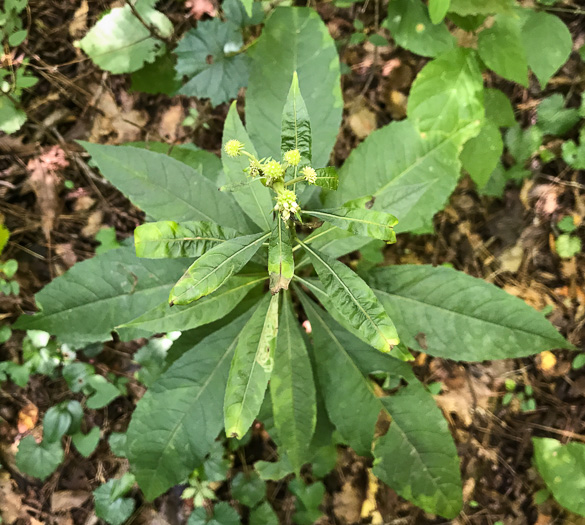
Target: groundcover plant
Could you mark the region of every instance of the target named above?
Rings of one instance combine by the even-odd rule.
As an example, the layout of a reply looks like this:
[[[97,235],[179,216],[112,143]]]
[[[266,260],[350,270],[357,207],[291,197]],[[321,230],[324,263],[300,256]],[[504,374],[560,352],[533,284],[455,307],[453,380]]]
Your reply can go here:
[[[412,265],[378,267],[359,276],[339,258],[376,240],[393,243],[396,233],[427,231],[457,182],[461,169],[458,157],[466,141],[478,134],[484,119],[483,84],[479,62],[472,49],[454,49],[423,68],[409,95],[408,119],[380,129],[353,152],[340,171],[326,165],[340,122],[339,64],[334,45],[316,12],[306,8],[277,8],[256,46],[246,103],[247,128],[243,125],[234,102],[224,127],[221,170],[215,157],[207,152],[178,147],[169,155],[148,149],[148,145],[111,146],[82,143],[101,172],[145,212],[149,221],[135,230],[134,246],[125,245],[77,265],[37,294],[39,314],[21,317],[14,328],[46,330],[74,349],[110,339],[113,331],[124,341],[176,331],[184,332],[169,354],[169,366],[139,402],[128,430],[126,449],[132,471],[147,500],[186,480],[208,455],[219,435],[242,439],[256,419],[271,421],[272,437],[296,474],[334,434],[361,455],[373,458],[373,473],[399,494],[429,512],[452,519],[463,507],[458,454],[447,424],[430,393],[414,375],[408,363],[412,350],[459,361],[522,357],[553,348],[572,348],[541,313],[495,286],[447,267]],[[288,48],[274,48],[273,39],[291,37]],[[445,76],[441,65],[448,64],[454,75]],[[310,320],[310,333],[300,325]]]

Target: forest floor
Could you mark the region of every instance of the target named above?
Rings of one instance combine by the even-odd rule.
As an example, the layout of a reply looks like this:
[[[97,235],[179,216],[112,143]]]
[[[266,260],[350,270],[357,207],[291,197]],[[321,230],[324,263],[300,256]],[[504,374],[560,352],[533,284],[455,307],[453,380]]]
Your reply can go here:
[[[113,144],[142,140],[179,144],[189,142],[219,155],[226,104],[212,109],[208,101],[133,92],[129,76],[104,74],[73,45],[109,5],[104,1],[30,0],[30,38],[20,49],[31,59],[31,69],[41,80],[23,99],[29,120],[17,134],[0,137],[0,211],[12,236],[2,257],[18,260],[19,296],[0,296],[0,321],[10,324],[22,313],[34,311],[34,293],[76,262],[93,256],[101,228],[114,228],[118,242],[132,234],[144,215],[94,170],[76,140]],[[585,524],[585,520],[568,514],[550,499],[537,505],[533,495],[544,486],[532,464],[532,437],[538,436],[585,442],[585,372],[571,368],[572,352],[560,351],[523,359],[465,364],[419,355],[414,364],[416,374],[426,383],[440,382],[442,387],[436,398],[451,426],[461,458],[465,511],[453,524]],[[384,263],[448,263],[469,274],[493,282],[540,310],[547,309],[549,318],[573,344],[585,344],[585,254],[562,260],[555,250],[556,225],[563,216],[572,215],[578,225],[585,219],[585,176],[556,160],[545,164],[537,157],[530,162],[531,177],[518,184],[509,183],[501,198],[479,196],[469,178],[463,178],[445,210],[436,216],[434,235],[403,235],[384,251]],[[96,524],[90,491],[128,466],[112,455],[105,440],[88,460],[69,447],[64,464],[44,483],[20,474],[13,463],[17,442],[51,405],[73,396],[63,381],[34,375],[24,389],[5,382],[0,397],[0,510],[5,524]],[[404,116],[409,87],[426,60],[393,46],[377,47],[367,43],[340,47],[342,62],[348,66],[343,76],[344,118],[331,162],[339,166],[354,147],[372,131]],[[429,524],[450,523],[425,514],[367,475],[371,463],[340,446],[336,469],[325,478],[326,494],[321,525],[358,523]],[[145,389],[134,378],[137,366],[131,357],[139,345],[110,342],[92,364],[101,372],[129,378],[129,394],[99,411],[89,411],[90,422],[101,427],[103,435],[126,430],[133,408]],[[516,118],[524,127],[534,122],[538,100],[553,93],[562,93],[573,107],[578,107],[585,84],[585,64],[574,55],[543,92],[534,82],[529,90],[496,78],[485,78],[489,85],[501,89],[513,100]],[[192,507],[174,489],[151,504],[142,501],[138,491],[132,493],[138,503],[132,524],[184,524]],[[358,16],[368,29],[377,27],[375,2],[339,10],[328,3],[316,6],[335,39],[347,39],[353,30],[353,20]],[[260,428],[232,470],[232,477],[242,465],[273,457],[273,447]],[[268,494],[283,523],[290,523],[290,495],[276,482]],[[161,8],[183,31],[192,25],[194,17],[182,3],[168,1]],[[585,15],[562,17],[572,31],[576,49],[585,43]],[[0,350],[0,360],[18,359],[23,334],[17,332]],[[182,123],[193,108],[199,114],[195,125],[186,128]],[[514,380],[512,401],[505,403],[506,380]],[[359,264],[360,254],[351,254],[349,264]],[[221,488],[217,493],[229,501],[229,491]],[[42,168],[52,162],[53,170]]]

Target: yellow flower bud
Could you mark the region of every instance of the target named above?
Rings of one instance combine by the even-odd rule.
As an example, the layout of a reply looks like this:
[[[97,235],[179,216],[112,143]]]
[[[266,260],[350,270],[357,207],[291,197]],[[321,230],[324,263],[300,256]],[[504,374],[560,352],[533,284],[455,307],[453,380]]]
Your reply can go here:
[[[284,154],[284,159],[289,165],[293,166],[297,166],[299,163],[301,158],[300,153],[297,149],[292,150],[288,151]]]
[[[240,156],[242,150],[245,146],[239,140],[231,139],[225,144],[224,149],[228,156],[234,158]]]
[[[301,172],[305,179],[309,184],[315,184],[317,177],[316,171],[311,167],[305,167]]]

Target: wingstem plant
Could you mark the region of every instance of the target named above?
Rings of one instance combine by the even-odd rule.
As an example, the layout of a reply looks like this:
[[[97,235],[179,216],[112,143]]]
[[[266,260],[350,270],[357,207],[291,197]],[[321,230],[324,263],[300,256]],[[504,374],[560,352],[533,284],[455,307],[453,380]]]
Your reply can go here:
[[[393,243],[397,232],[426,230],[454,187],[461,172],[460,155],[464,144],[478,134],[484,120],[483,82],[476,52],[456,48],[425,67],[413,85],[409,101],[409,119],[378,130],[350,155],[340,172],[325,166],[340,121],[339,68],[335,47],[317,13],[305,8],[278,8],[270,18],[256,47],[253,71],[261,71],[269,61],[275,35],[292,35],[271,75],[251,79],[247,100],[248,127],[243,126],[234,102],[225,122],[221,171],[216,158],[208,152],[174,149],[173,157],[137,146],[120,147],[83,143],[102,173],[154,220],[135,229],[134,248],[123,246],[77,265],[37,294],[40,313],[19,318],[15,328],[46,330],[74,348],[109,339],[114,330],[123,341],[164,332],[182,331],[178,352],[138,404],[129,427],[126,450],[136,480],[149,501],[187,479],[206,458],[220,433],[241,440],[257,418],[273,417],[272,438],[297,475],[335,430],[358,454],[373,458],[373,473],[399,494],[429,512],[453,519],[463,507],[458,455],[446,422],[428,390],[416,378],[407,362],[413,359],[410,349],[458,361],[521,357],[552,348],[572,347],[540,313],[493,285],[448,268],[414,265],[378,267],[360,276],[338,259],[376,239]],[[388,431],[379,437],[375,426],[381,414],[391,423]],[[390,380],[392,395],[374,383],[381,373]],[[439,119],[428,101],[429,92],[443,109]],[[446,77],[437,63],[445,64],[458,74]],[[317,85],[311,63],[325,72]],[[299,86],[313,88],[305,104]],[[300,319],[310,320],[311,334],[301,329]],[[310,41],[316,33],[321,44],[316,53]]]

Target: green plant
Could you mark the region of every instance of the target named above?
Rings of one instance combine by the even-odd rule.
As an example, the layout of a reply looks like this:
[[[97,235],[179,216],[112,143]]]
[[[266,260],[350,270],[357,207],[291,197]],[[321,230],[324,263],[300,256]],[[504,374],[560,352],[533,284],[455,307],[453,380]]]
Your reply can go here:
[[[523,389],[519,392],[517,392],[517,384],[513,379],[509,378],[505,381],[506,394],[502,397],[502,406],[508,406],[515,399],[516,399],[522,412],[534,411],[536,408],[536,402],[533,397],[533,388],[529,385],[525,385]]]
[[[569,258],[573,257],[582,251],[582,245],[580,237],[576,235],[577,225],[575,225],[573,217],[566,216],[557,223],[557,228],[562,232],[556,239],[556,251],[561,258]]]

